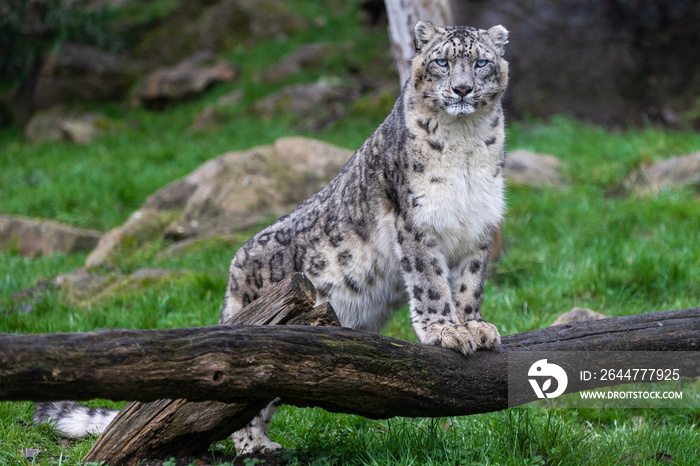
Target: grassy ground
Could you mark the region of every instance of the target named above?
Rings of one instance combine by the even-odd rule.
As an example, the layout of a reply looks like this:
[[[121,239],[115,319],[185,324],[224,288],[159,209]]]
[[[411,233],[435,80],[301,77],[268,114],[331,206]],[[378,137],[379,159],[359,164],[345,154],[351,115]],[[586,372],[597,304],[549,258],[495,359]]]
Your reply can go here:
[[[486,285],[483,315],[507,334],[543,327],[574,306],[589,307],[613,316],[693,306],[700,304],[700,199],[690,187],[647,196],[619,196],[623,178],[643,164],[700,149],[700,134],[646,128],[610,132],[560,116],[547,121],[510,122],[508,149],[523,148],[559,156],[572,183],[568,190],[509,187],[509,213],[504,227],[506,253]],[[248,110],[250,103],[280,87],[257,83],[253,77],[267,65],[305,42],[320,41],[336,45],[344,51],[342,59],[336,57],[286,82],[339,79],[382,61],[390,68],[386,32],[362,30],[353,4],[337,10],[320,26],[282,43],[272,42],[230,52],[229,58],[242,65],[244,76],[239,84],[213,89],[200,100],[182,103],[160,113],[109,104],[99,109],[123,128],[88,145],[52,144],[26,145],[16,129],[0,131],[0,212],[56,219],[77,226],[105,230],[122,224],[150,193],[220,153],[270,142],[279,137],[298,133],[283,116],[264,121]],[[292,464],[653,464],[660,463],[697,464],[700,441],[700,411],[642,409],[512,410],[477,416],[440,419],[395,419],[379,421],[309,409],[286,408],[272,421],[271,436],[285,446],[284,458]],[[167,285],[122,295],[84,310],[72,306],[53,290],[16,294],[42,281],[82,266],[86,255],[57,255],[27,259],[12,253],[0,253],[0,332],[20,333],[82,331],[104,328],[169,328],[212,324],[217,320],[230,259],[251,231],[232,241],[217,241],[167,258],[157,258],[158,244],[135,253],[119,267],[124,273],[144,266],[188,269],[195,273]],[[48,426],[31,426],[32,403],[0,403],[0,464],[76,464],[94,441],[61,442]],[[314,137],[352,148],[358,147],[387,113],[386,103],[362,100],[353,105],[347,118]],[[230,121],[215,131],[192,135],[186,131],[197,112],[233,88],[243,89],[246,98],[230,110]],[[384,329],[385,334],[415,341],[405,309]],[[24,449],[38,448],[45,452],[33,460],[24,460]],[[314,19],[323,6],[305,6],[302,13]],[[233,453],[228,439],[212,448]],[[92,405],[121,405],[94,399]]]

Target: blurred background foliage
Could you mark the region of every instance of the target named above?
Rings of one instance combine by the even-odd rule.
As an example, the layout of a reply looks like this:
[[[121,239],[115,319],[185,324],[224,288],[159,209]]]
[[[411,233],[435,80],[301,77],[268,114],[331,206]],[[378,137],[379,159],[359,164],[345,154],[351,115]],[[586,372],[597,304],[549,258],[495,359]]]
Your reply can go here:
[[[359,147],[389,112],[400,90],[382,0],[5,0],[0,2],[0,213],[56,220],[72,226],[105,232],[123,225],[151,194],[224,153],[272,143],[285,136],[305,135],[351,149]],[[695,306],[700,302],[699,181],[648,192],[633,184],[640,171],[661,161],[700,150],[699,2],[688,0],[454,0],[455,23],[485,28],[501,22],[511,31],[508,53],[511,81],[507,96],[508,150],[521,149],[557,156],[564,187],[509,184],[503,256],[491,266],[482,312],[505,334],[545,327],[563,312],[580,305],[614,316]],[[442,420],[373,420],[288,407],[272,422],[273,439],[284,444],[289,464],[650,464],[661,460],[696,465],[700,412],[688,410],[636,410],[516,411]],[[16,246],[0,252],[0,331],[23,333],[93,330],[103,328],[166,328],[209,325],[217,321],[230,261],[238,247],[274,216],[228,236],[176,246],[172,237],[157,235],[127,243],[114,263],[90,270],[97,280],[116,281],[147,267],[177,272],[166,280],[122,287],[77,305],[57,284],[57,277],[85,268],[87,252],[47,254],[25,257]],[[0,403],[0,464],[76,464],[95,439],[62,445],[49,427],[31,425],[32,403]],[[195,93],[174,85],[166,77],[193,75],[193,70],[223,73]],[[382,333],[415,341],[407,309],[401,310]],[[27,460],[24,450],[41,448],[39,459]],[[88,122],[95,134],[70,132]],[[212,448],[232,453],[230,440]]]

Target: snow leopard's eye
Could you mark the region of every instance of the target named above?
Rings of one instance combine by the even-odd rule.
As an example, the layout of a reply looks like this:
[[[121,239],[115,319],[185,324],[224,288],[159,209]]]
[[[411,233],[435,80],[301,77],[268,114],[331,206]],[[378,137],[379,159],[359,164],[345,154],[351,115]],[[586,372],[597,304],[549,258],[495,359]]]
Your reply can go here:
[[[438,66],[443,67],[447,67],[449,63],[447,59],[436,59],[435,62]]]
[[[475,62],[475,68],[482,68],[486,66],[489,62],[488,60],[484,59],[480,59]]]

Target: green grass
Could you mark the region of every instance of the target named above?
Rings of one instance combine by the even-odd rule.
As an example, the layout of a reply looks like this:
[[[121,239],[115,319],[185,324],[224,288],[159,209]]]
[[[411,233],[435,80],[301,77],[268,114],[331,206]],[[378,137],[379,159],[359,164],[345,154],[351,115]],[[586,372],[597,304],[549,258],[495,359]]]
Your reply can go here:
[[[664,158],[700,150],[700,134],[645,127],[612,132],[561,116],[547,121],[510,122],[508,149],[522,148],[559,156],[572,183],[566,191],[509,186],[509,211],[504,227],[506,255],[495,265],[486,286],[483,314],[505,334],[541,328],[574,306],[589,307],[613,316],[700,305],[700,201],[694,188],[670,190],[653,195],[620,196],[622,181],[638,167]],[[0,131],[0,212],[56,219],[80,227],[106,230],[120,225],[154,191],[221,153],[271,142],[282,136],[300,134],[283,115],[264,121],[248,109],[254,101],[290,83],[327,79],[342,80],[351,73],[392,73],[386,32],[361,29],[355,3],[347,2],[327,13],[321,2],[296,2],[300,13],[311,19],[326,16],[326,23],[282,42],[274,41],[229,51],[228,58],[244,66],[241,82],[212,89],[200,99],[175,105],[160,113],[111,104],[98,109],[122,128],[85,146],[66,144],[27,145],[15,129]],[[283,444],[285,458],[292,464],[515,464],[521,465],[598,464],[697,464],[700,411],[641,409],[520,410],[446,419],[395,419],[380,421],[310,409],[285,407],[270,425],[273,439]],[[54,290],[40,286],[33,294],[20,292],[84,264],[85,254],[24,258],[10,252],[0,253],[0,332],[23,333],[88,331],[103,328],[172,328],[212,324],[217,321],[230,259],[253,229],[233,238],[214,240],[162,258],[159,253],[163,245],[158,240],[126,256],[115,272],[124,274],[145,266],[184,269],[192,271],[169,284],[116,295],[86,308],[76,308]],[[94,439],[62,443],[48,426],[31,425],[32,403],[0,402],[0,464],[77,464]],[[356,149],[385,116],[389,102],[363,99],[352,105],[346,118],[313,137]],[[255,80],[263,68],[301,45],[318,40],[342,52],[283,83],[268,85]],[[187,130],[198,111],[233,89],[243,89],[245,98],[228,111],[229,120],[216,130],[191,135]],[[386,335],[416,341],[406,309],[400,311],[385,329]],[[37,447],[45,452],[34,461],[25,460],[22,451]],[[230,439],[214,447],[232,452]],[[92,405],[120,406],[103,400],[91,400]]]

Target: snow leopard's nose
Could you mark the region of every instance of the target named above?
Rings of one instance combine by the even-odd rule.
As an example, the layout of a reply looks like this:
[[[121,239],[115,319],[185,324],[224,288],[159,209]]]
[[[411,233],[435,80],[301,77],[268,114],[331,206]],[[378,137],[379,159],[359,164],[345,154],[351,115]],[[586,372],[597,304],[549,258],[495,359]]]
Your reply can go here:
[[[453,91],[458,95],[461,97],[465,97],[467,95],[472,92],[473,88],[465,84],[461,84],[454,87],[453,86]]]

